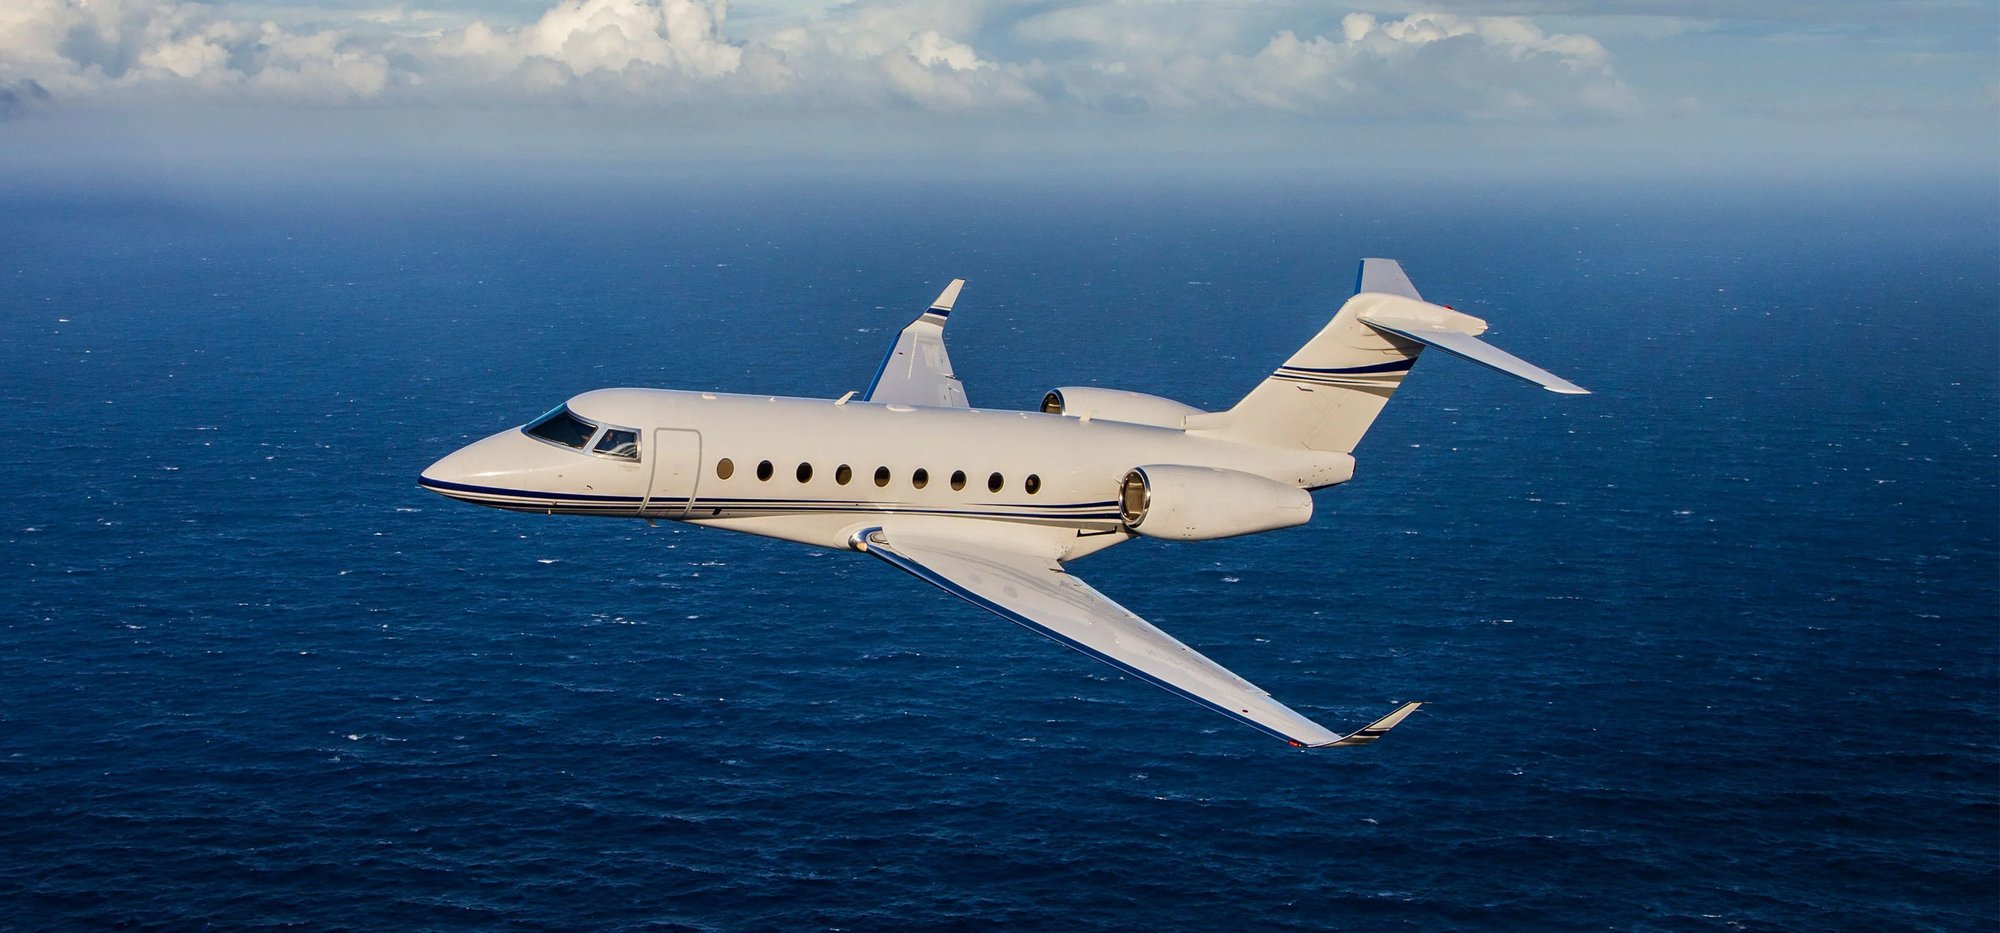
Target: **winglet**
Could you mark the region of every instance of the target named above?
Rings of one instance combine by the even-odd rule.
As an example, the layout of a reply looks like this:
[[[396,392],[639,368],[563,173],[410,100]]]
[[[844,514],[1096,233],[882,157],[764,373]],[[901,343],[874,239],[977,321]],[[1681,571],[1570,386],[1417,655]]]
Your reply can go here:
[[[1355,746],[1369,744],[1377,740],[1401,722],[1422,705],[1422,701],[1414,701],[1403,704],[1389,714],[1350,734],[1335,741],[1308,747]]]
[[[950,312],[964,284],[964,279],[953,279],[926,310],[902,329],[889,348],[868,387],[859,397],[861,401],[964,409],[968,404],[962,384],[953,374],[943,336]]]
[[[954,304],[965,282],[963,279],[953,279],[945,288],[929,308],[927,314],[936,316],[941,319],[948,318]]]

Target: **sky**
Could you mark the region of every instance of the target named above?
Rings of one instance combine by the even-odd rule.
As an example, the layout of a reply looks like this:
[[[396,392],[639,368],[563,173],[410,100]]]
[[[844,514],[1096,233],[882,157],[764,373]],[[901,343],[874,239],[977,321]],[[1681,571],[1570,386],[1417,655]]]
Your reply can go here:
[[[679,168],[706,165],[880,165],[927,171],[1138,167],[1470,180],[1530,177],[1785,177],[1803,174],[1990,179],[2000,175],[2000,0],[1725,2],[1721,0],[1530,0],[1366,6],[1275,0],[850,0],[459,0],[188,3],[180,0],[8,0],[0,5],[0,167],[26,177],[138,170],[239,175],[246,170],[341,172],[372,165]]]

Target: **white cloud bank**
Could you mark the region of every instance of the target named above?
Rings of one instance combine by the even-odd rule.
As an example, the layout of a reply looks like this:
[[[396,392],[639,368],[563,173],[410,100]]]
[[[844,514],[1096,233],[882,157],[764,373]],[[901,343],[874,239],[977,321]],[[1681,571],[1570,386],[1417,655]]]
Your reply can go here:
[[[162,0],[8,0],[0,5],[0,85],[24,101],[135,103],[193,100],[251,101],[321,105],[531,101],[822,109],[910,108],[935,111],[1248,110],[1426,119],[1620,114],[1635,109],[1633,93],[1615,76],[1608,51],[1590,36],[1546,33],[1528,18],[1419,13],[1392,20],[1350,13],[1329,31],[1251,33],[1242,7],[1225,1],[1101,0],[1063,7],[933,0],[859,0],[745,40],[730,37],[724,0],[560,0],[530,23],[490,23],[407,9],[320,15],[285,25],[233,13],[230,7]]]

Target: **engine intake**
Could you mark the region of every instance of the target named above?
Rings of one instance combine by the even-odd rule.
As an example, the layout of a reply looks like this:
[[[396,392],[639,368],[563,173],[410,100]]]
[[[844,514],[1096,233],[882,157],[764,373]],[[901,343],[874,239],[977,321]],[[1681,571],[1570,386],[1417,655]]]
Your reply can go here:
[[[1180,429],[1189,415],[1204,414],[1201,410],[1170,399],[1128,391],[1087,387],[1059,387],[1045,394],[1041,407],[1042,412],[1099,420],[1114,421]]]
[[[1312,496],[1303,489],[1235,470],[1170,464],[1141,466],[1128,472],[1120,485],[1119,502],[1121,519],[1132,532],[1151,537],[1175,540],[1203,540],[1230,537],[1304,524],[1313,514]]]

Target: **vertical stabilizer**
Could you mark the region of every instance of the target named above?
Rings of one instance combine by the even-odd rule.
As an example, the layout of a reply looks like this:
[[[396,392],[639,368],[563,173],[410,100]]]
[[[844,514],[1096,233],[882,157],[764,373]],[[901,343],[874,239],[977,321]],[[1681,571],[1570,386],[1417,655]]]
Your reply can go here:
[[[1414,365],[1426,345],[1565,394],[1588,394],[1581,388],[1478,339],[1488,326],[1482,319],[1423,301],[1397,262],[1385,259],[1364,259],[1357,280],[1357,293],[1343,304],[1330,323],[1229,411],[1189,417],[1186,429],[1236,442],[1278,448],[1351,453]]]
[[[1188,429],[1214,433],[1231,441],[1287,449],[1351,452],[1412,368],[1424,345],[1371,328],[1358,318],[1371,296],[1418,301],[1415,289],[1396,261],[1368,258],[1362,261],[1356,285],[1363,290],[1347,301],[1329,323],[1270,376],[1228,411],[1189,419]]]
[[[1385,259],[1371,258],[1361,260],[1354,294],[1370,292],[1393,295],[1418,300],[1423,300],[1397,261]]]

